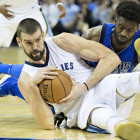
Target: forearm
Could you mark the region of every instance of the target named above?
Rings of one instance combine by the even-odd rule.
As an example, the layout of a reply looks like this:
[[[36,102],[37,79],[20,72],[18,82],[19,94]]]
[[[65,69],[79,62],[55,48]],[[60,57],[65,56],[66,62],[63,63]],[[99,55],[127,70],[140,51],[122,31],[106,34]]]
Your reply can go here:
[[[51,109],[49,107],[42,98],[39,91],[38,87],[33,84],[30,84],[31,99],[31,103],[29,104],[32,112],[36,120],[43,128],[44,129],[54,129],[54,119]]]
[[[120,63],[121,62],[118,56],[117,55],[109,54],[107,56],[101,59],[100,60],[98,63],[98,64],[93,73],[87,80],[85,83],[87,84],[89,89],[95,85],[102,79],[113,71]]]

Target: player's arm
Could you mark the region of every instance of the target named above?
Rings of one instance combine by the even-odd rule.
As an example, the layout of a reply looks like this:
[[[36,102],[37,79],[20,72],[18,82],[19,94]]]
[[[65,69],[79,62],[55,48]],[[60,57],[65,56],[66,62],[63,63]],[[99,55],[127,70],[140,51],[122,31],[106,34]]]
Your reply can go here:
[[[21,92],[24,97],[28,103],[33,114],[36,120],[43,128],[44,129],[54,129],[54,118],[51,110],[44,100],[43,99],[40,94],[39,87],[38,89],[38,84],[44,79],[51,79],[53,78],[52,75],[57,75],[57,73],[51,72],[50,69],[51,68],[51,70],[56,70],[56,68],[52,67],[48,68],[49,67],[46,67],[35,74],[34,76],[30,77],[27,73],[23,72],[22,72],[18,81],[18,85]]]
[[[83,33],[81,37],[85,38],[85,39],[94,41],[98,42],[100,35],[102,27],[102,25],[100,26],[94,27],[89,29],[85,32]]]
[[[15,13],[13,12],[9,10],[8,11],[8,7],[11,7],[13,5],[0,5],[0,13],[8,19],[10,20],[10,19],[14,18],[14,15],[13,14]]]
[[[57,8],[58,8],[60,12],[59,19],[63,18],[64,17],[65,17],[66,12],[65,8],[61,2],[58,2],[57,4]]]
[[[80,57],[86,60],[92,61],[94,62],[98,62],[98,64],[90,78],[86,81],[86,85],[87,84],[89,89],[99,82],[99,81],[107,75],[111,73],[120,63],[121,62],[118,56],[112,51],[101,44],[97,42],[93,41],[87,40],[76,35],[71,34],[67,33],[63,33],[59,35],[52,38],[55,44],[62,49],[70,53],[74,53],[78,55]],[[83,90],[84,92],[84,89]]]

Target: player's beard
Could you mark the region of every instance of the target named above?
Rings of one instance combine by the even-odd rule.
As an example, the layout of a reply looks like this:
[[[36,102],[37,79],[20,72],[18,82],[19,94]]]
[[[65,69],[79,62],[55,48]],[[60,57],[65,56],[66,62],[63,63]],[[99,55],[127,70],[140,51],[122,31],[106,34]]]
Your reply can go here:
[[[129,39],[129,40],[126,38],[125,37],[126,41],[122,41],[118,39],[118,33],[117,35],[115,28],[114,30],[114,35],[116,40],[119,45],[124,45],[129,42],[129,41],[133,39],[134,38]]]
[[[23,46],[23,49],[27,56],[34,61],[38,61],[42,59],[44,55],[45,51],[45,46],[44,49],[42,51],[34,50],[29,54],[27,52]],[[37,56],[33,56],[34,53],[39,53],[41,54]]]

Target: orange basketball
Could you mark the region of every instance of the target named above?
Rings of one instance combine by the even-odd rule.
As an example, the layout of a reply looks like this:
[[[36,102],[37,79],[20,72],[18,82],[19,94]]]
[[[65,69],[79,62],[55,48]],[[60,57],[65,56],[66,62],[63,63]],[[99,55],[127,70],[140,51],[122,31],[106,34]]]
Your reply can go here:
[[[71,86],[71,80],[67,74],[63,71],[62,70],[58,70],[54,72],[58,72],[58,75],[53,77],[55,78],[51,80],[43,80],[39,85],[39,89],[42,96],[45,101],[52,103],[58,103],[59,101],[60,100],[64,98],[69,95],[70,92],[72,87]]]

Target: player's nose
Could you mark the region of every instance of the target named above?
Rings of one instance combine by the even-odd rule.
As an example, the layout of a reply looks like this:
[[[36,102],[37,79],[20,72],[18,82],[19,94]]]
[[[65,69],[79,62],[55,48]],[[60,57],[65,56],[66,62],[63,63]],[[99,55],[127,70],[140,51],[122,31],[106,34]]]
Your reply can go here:
[[[125,37],[127,34],[126,30],[122,30],[121,35]]]
[[[37,44],[36,41],[33,45],[33,50],[37,50]]]

